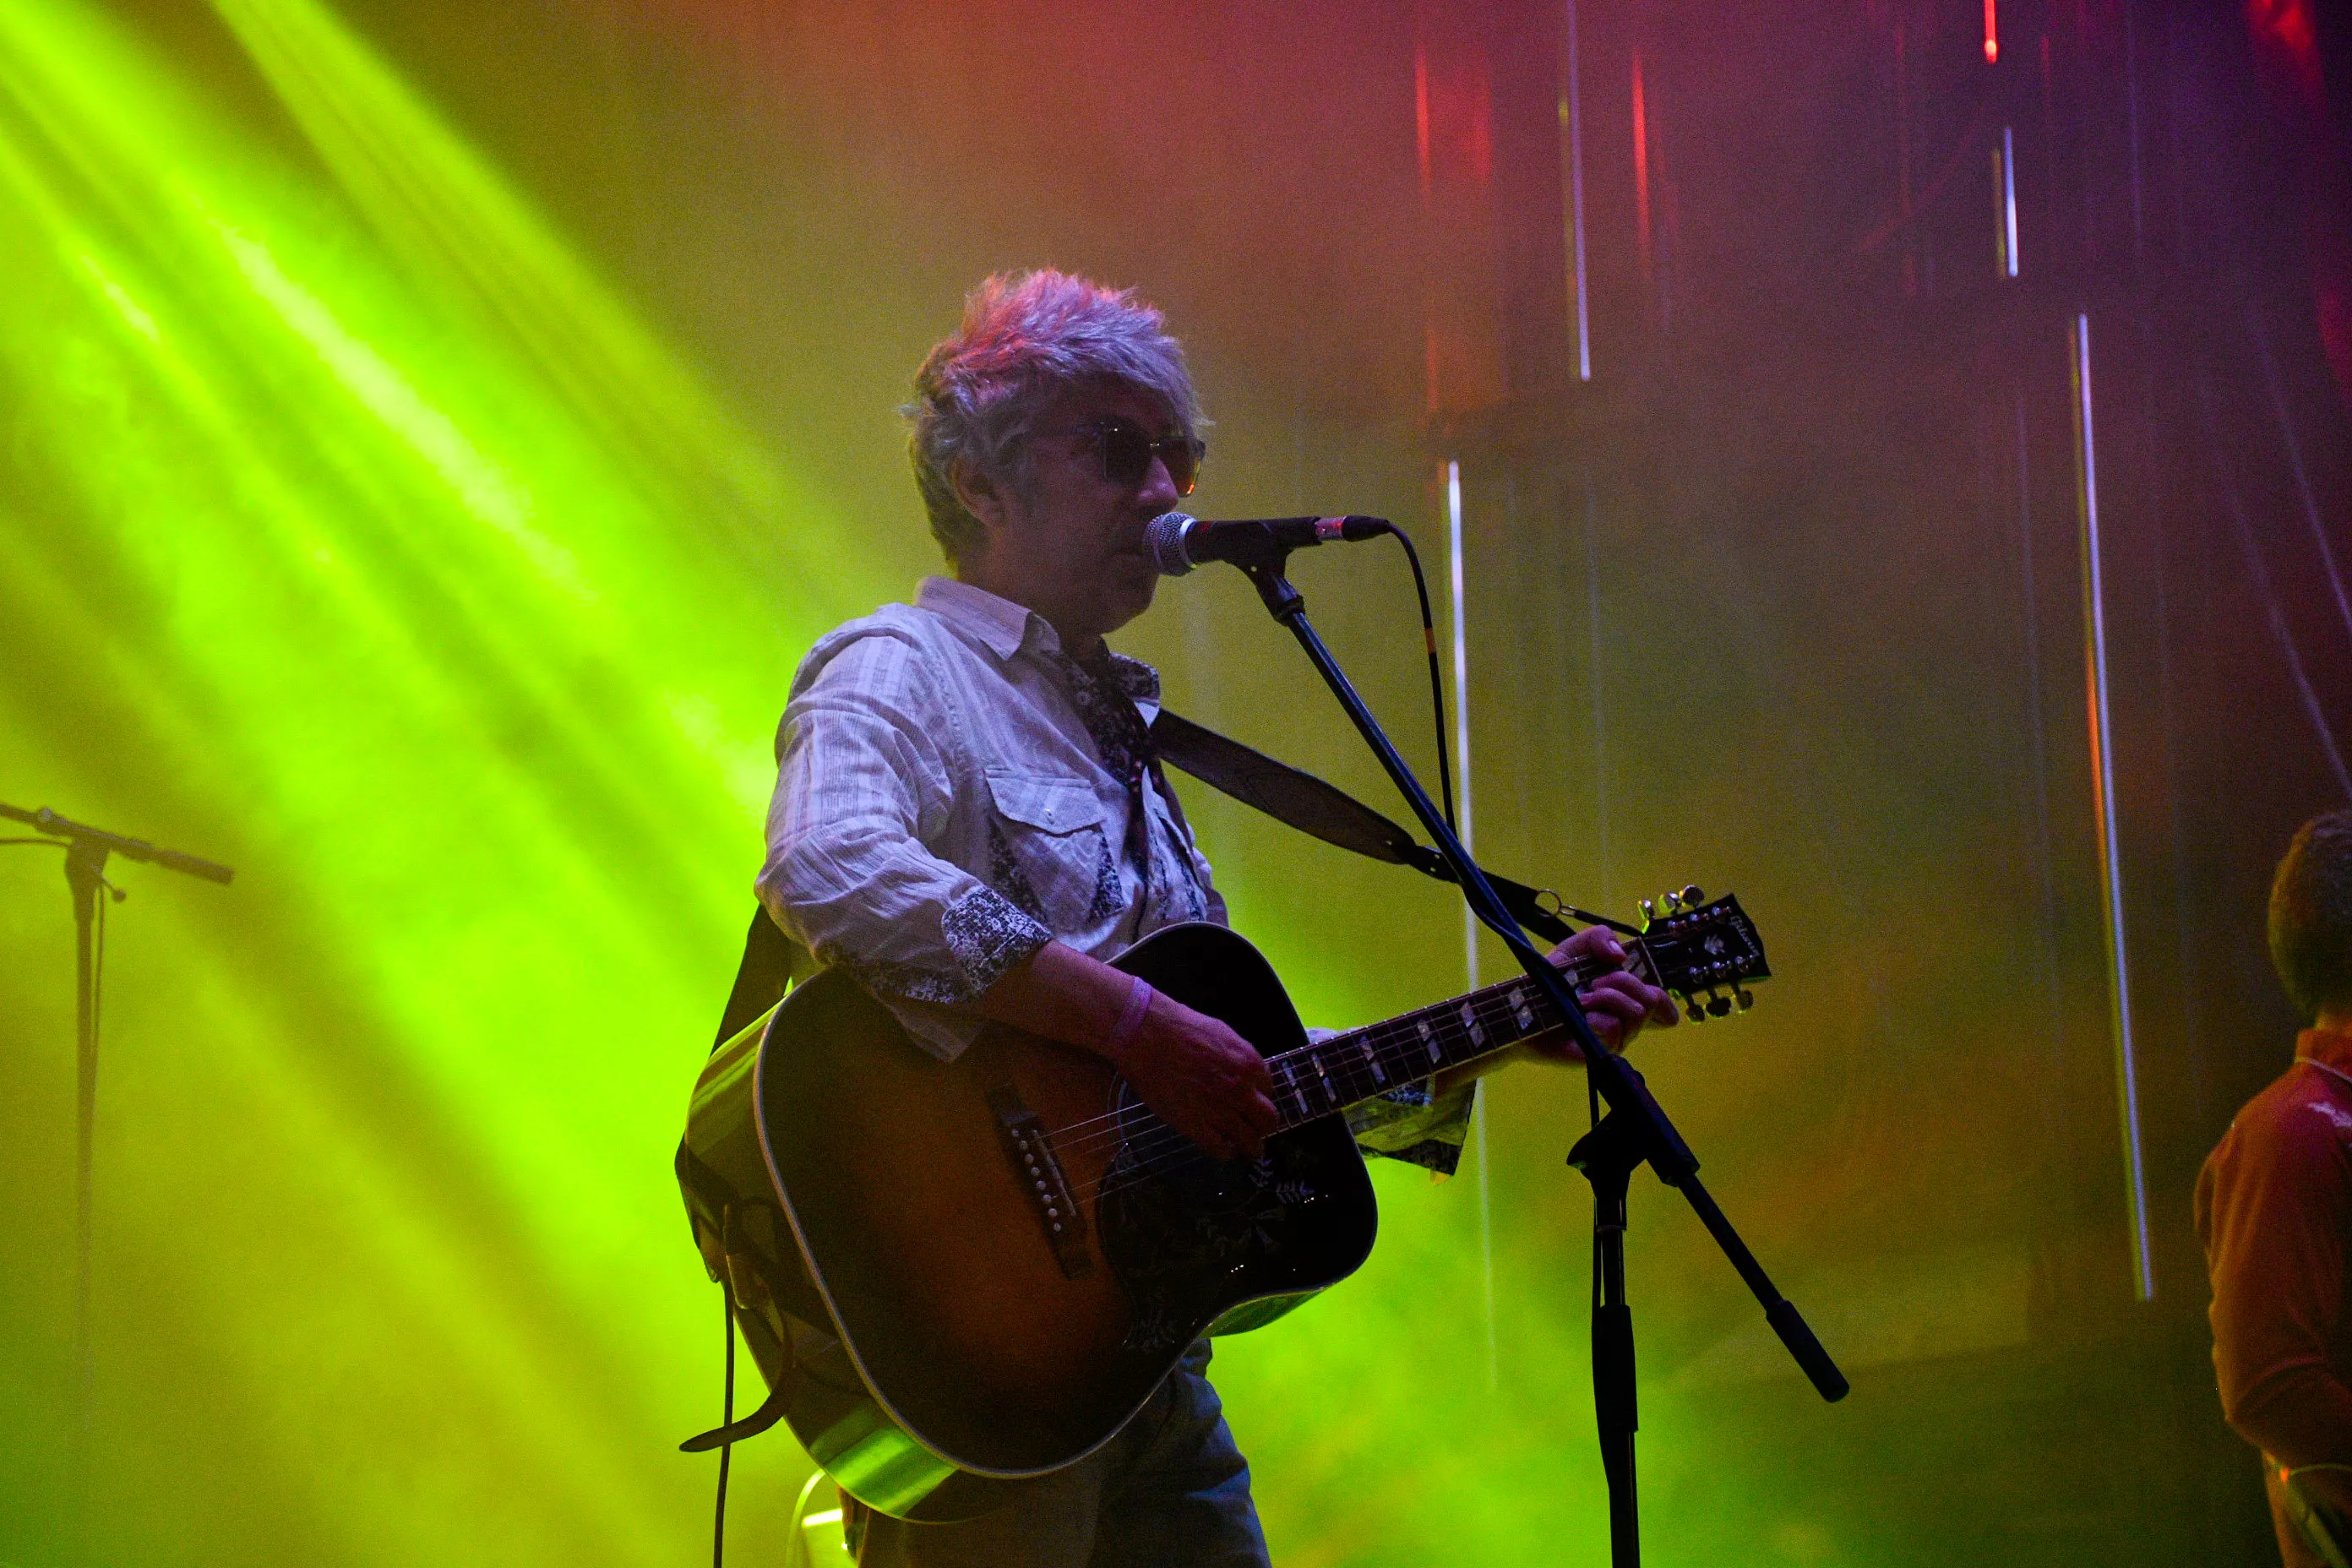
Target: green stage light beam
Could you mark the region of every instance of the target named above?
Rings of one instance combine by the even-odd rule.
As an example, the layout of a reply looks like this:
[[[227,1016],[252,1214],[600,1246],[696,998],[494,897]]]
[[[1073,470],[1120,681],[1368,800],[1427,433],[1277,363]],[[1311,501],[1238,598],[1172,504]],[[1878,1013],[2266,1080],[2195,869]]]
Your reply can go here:
[[[0,195],[16,217],[0,238],[0,367],[20,468],[1,519],[0,655],[28,678],[0,692],[0,773],[111,822],[172,822],[248,868],[227,914],[152,891],[119,928],[100,1128],[101,1550],[114,1560],[671,1562],[702,1533],[705,1468],[667,1454],[709,1403],[707,1295],[662,1172],[746,897],[774,710],[791,657],[823,626],[880,595],[844,518],[751,437],[517,195],[322,9],[289,5],[221,8],[318,147],[326,174],[290,163],[98,10],[67,1],[0,12]],[[56,1336],[32,1292],[0,1291],[12,1342]],[[39,1084],[53,1045],[31,1029],[5,1037],[10,1073]],[[9,1479],[0,1515],[54,1515],[35,1478]],[[37,1150],[38,1096],[13,1102],[5,1144]],[[5,981],[10,1013],[42,994],[28,974]]]

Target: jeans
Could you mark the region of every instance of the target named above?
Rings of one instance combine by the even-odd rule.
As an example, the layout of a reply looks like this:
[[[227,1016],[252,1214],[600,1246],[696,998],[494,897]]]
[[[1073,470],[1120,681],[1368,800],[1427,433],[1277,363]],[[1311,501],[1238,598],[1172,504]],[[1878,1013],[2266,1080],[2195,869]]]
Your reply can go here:
[[[1204,1341],[1196,1342],[1127,1427],[1089,1458],[1035,1483],[1013,1505],[978,1519],[944,1524],[911,1523],[872,1512],[845,1497],[845,1526],[860,1568],[1271,1568],[1251,1494],[1249,1471],[1223,1420],[1220,1398],[1204,1374],[1212,1352]]]

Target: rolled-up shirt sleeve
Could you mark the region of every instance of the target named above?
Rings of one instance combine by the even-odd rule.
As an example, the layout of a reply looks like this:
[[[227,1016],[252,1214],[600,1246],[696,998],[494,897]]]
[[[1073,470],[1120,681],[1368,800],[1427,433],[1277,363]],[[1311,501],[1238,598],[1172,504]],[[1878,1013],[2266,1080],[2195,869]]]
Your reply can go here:
[[[933,854],[926,846],[946,824],[955,782],[929,669],[920,648],[878,628],[814,649],[797,678],[779,732],[779,780],[769,811],[766,859],[756,883],[761,900],[782,927],[828,965],[846,968],[882,1000],[931,1005],[969,1003],[1053,938],[1044,921],[977,877]]]

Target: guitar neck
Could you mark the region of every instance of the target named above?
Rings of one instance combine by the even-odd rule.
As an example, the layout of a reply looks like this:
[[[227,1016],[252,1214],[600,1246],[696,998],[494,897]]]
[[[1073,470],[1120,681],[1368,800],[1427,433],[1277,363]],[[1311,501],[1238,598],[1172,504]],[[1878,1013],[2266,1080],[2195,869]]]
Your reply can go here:
[[[1523,974],[1454,998],[1279,1054],[1267,1061],[1275,1079],[1275,1097],[1284,1130],[1342,1111],[1351,1106],[1505,1049],[1559,1025],[1558,1015],[1537,984]],[[1580,961],[1561,971],[1564,982],[1580,990],[1589,984],[1596,966]]]

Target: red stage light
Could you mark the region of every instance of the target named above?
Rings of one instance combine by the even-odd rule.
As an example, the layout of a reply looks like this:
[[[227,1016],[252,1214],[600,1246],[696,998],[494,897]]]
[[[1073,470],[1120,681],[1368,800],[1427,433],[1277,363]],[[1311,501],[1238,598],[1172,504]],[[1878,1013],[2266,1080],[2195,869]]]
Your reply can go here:
[[[1647,118],[1642,57],[1637,48],[1632,56],[1632,104],[1633,126],[1633,147],[1636,180],[1638,251],[1645,277],[1650,270],[1652,251],[1651,199]]]

